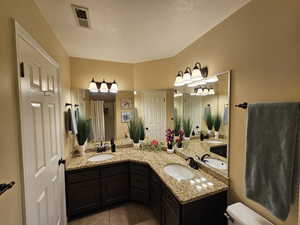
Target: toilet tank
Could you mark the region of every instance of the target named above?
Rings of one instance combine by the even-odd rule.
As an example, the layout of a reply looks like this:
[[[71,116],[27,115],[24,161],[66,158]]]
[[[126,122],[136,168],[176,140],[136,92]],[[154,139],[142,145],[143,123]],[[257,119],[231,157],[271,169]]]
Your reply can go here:
[[[226,214],[228,218],[228,225],[273,225],[273,224],[260,215],[242,203],[239,202],[231,205],[227,207],[227,214]]]

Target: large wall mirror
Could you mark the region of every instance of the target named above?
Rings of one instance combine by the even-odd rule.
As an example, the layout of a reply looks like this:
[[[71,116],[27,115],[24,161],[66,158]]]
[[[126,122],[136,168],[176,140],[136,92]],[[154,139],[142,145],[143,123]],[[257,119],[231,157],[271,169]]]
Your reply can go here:
[[[187,85],[174,89],[174,124],[181,124],[180,127],[184,129],[184,124],[190,121],[192,129],[188,150],[188,151],[183,150],[182,153],[200,160],[203,165],[208,167],[218,173],[224,176],[228,176],[229,141],[230,113],[229,107],[230,103],[230,72],[223,72],[210,77],[209,82],[203,82],[197,86],[191,85]]]
[[[184,149],[177,149],[178,152],[182,152],[186,157],[193,157],[202,164],[222,175],[227,177],[227,167],[229,151],[229,127],[230,118],[229,114],[230,84],[230,72],[225,72],[216,75],[207,83],[192,87],[187,85],[173,89],[127,91],[122,90],[117,93],[93,93],[88,90],[73,90],[77,93],[76,102],[79,104],[80,114],[92,121],[93,134],[90,143],[97,143],[103,141],[110,141],[113,137],[118,144],[127,144],[131,142],[129,137],[128,126],[129,121],[135,116],[139,117],[143,120],[145,128],[146,138],[150,140],[165,141],[165,133],[168,128],[175,129],[179,129],[184,131],[186,138],[184,145]],[[188,120],[191,125],[190,131],[185,129],[185,125]]]

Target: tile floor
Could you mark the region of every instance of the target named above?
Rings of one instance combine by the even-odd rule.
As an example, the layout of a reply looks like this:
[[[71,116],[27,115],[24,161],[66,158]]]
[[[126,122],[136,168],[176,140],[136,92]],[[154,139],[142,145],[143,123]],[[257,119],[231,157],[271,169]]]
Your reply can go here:
[[[152,210],[147,207],[139,204],[133,203],[128,203],[119,207],[108,210],[95,214],[90,215],[86,217],[72,221],[67,225],[159,225],[154,216]]]

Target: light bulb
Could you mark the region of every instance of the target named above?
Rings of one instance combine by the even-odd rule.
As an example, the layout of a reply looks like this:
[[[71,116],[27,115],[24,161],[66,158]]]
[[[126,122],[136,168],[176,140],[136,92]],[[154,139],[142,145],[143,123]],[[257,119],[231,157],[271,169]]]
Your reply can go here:
[[[214,95],[215,93],[214,89],[212,88],[210,89],[209,90],[208,94],[210,95]]]
[[[204,88],[203,93],[203,95],[208,95],[209,90],[207,89],[209,88]]]
[[[106,82],[105,81],[104,79],[100,86],[100,92],[105,93],[109,92],[108,91],[108,86]]]
[[[89,88],[88,88],[90,92],[94,92],[92,93],[98,92],[98,88],[96,82],[94,80],[94,78],[93,78],[89,85]]]
[[[118,86],[116,82],[114,80],[111,86],[109,91],[112,93],[117,93],[118,91]]]
[[[203,89],[201,88],[200,87],[197,91],[197,95],[203,95]]]
[[[179,86],[183,86],[184,84],[183,80],[182,71],[179,71],[178,76],[177,74],[176,79],[174,85],[174,86],[178,87]]]
[[[191,80],[194,81],[198,81],[202,79],[203,79],[202,74],[200,68],[201,70],[201,65],[200,63],[196,63],[193,69],[192,74]]]
[[[192,82],[191,79],[191,72],[189,71],[191,71],[189,67],[187,67],[183,75],[183,82],[184,84],[188,84]]]

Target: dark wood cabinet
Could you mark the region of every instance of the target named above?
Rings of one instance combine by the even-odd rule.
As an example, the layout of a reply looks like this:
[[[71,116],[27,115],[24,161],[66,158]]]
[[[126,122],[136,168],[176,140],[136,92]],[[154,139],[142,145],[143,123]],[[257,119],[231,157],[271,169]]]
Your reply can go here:
[[[147,165],[138,163],[131,162],[130,165],[130,200],[138,202],[145,204],[149,204],[149,196],[150,198],[149,191],[149,168]]]
[[[129,197],[129,179],[128,174],[121,174],[119,175],[115,175],[111,177],[103,178],[101,184],[102,182],[102,204],[103,206],[107,206],[127,201]]]
[[[151,172],[150,183],[150,205],[156,218],[160,223],[162,219],[162,184],[159,177],[156,175],[154,171]]]
[[[72,183],[68,185],[67,186],[67,198],[68,216],[70,217],[91,211],[97,210],[99,207],[100,199],[99,180],[97,179],[95,180],[86,180],[83,182]]]
[[[66,171],[66,186],[67,208],[68,218],[71,219],[77,216],[81,215],[130,200],[150,205],[160,225],[226,225],[227,221],[223,214],[224,214],[227,204],[227,193],[226,191],[184,204],[180,203],[169,189],[161,180],[159,176],[145,164],[130,162],[123,162],[114,164],[70,171]]]

